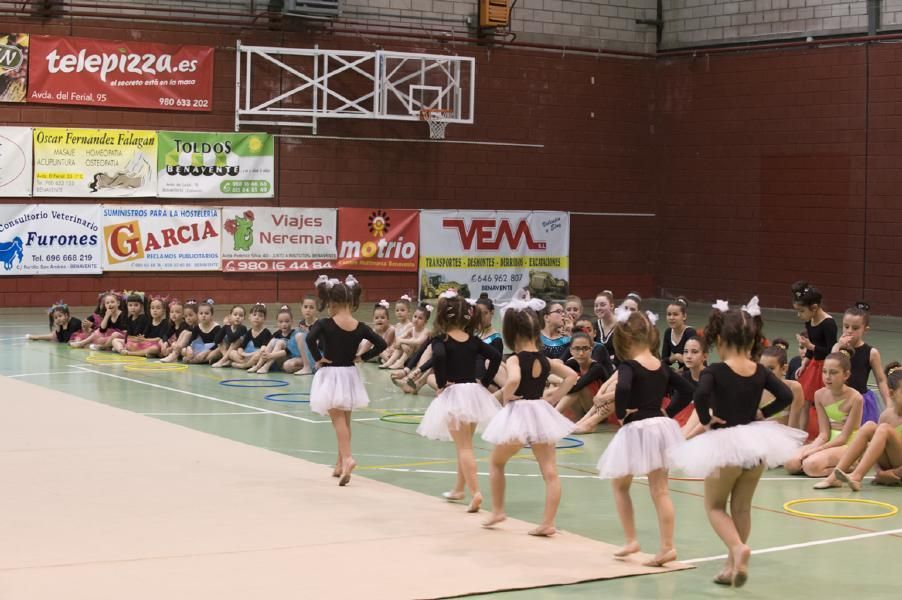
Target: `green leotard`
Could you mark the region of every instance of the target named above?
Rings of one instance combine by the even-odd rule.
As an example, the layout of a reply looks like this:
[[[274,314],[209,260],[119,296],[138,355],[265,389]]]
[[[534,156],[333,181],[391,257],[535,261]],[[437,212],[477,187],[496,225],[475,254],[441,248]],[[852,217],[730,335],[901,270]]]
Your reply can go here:
[[[849,414],[843,413],[840,408],[842,401],[838,401],[823,408],[831,423],[844,423]],[[840,434],[840,430],[831,429],[830,439],[832,440]],[[857,427],[849,437],[845,444],[849,444],[857,433]]]

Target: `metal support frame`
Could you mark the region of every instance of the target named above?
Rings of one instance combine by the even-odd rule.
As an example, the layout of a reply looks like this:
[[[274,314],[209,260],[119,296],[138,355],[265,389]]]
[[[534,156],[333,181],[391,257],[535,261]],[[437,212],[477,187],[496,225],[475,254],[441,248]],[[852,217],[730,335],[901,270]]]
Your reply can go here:
[[[308,127],[315,135],[318,120],[323,118],[366,119],[409,121],[421,120],[420,110],[434,108],[446,111],[444,120],[450,123],[472,124],[474,120],[475,86],[475,59],[471,57],[380,51],[372,52],[254,46],[242,45],[240,40],[237,45],[236,67],[235,130],[240,131],[243,126],[291,126]],[[253,88],[263,65],[275,69],[288,83],[268,92],[261,86]],[[268,82],[274,79],[268,74]]]

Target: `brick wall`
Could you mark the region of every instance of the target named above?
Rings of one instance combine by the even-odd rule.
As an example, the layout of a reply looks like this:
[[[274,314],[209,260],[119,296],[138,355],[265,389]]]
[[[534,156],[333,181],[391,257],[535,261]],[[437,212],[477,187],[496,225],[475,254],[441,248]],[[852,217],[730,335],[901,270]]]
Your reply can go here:
[[[654,212],[649,101],[652,92],[653,63],[510,50],[458,47],[477,58],[476,125],[450,125],[448,138],[545,144],[544,149],[478,145],[348,141],[278,138],[277,155],[279,166],[275,205],[316,207],[480,208],[631,212]],[[235,34],[167,25],[136,25],[130,31],[145,41],[216,46],[213,112],[206,114],[95,108],[74,106],[0,105],[0,121],[6,124],[230,131],[234,122]],[[0,306],[46,305],[62,296],[72,305],[89,303],[101,289],[116,288],[163,290],[184,297],[212,296],[221,303],[269,300],[295,301],[310,289],[312,274],[162,274],[151,278],[144,274],[115,273],[96,277],[0,277]],[[573,217],[571,266],[574,292],[589,296],[604,286],[623,292],[633,288],[645,295],[653,293],[656,233],[654,220],[583,217]],[[426,138],[424,125],[415,123],[320,120],[320,135]],[[309,37],[301,33],[242,31],[241,40],[248,44],[366,49],[373,47],[357,37]],[[78,20],[41,27],[34,23],[8,23],[9,30],[114,39],[120,32],[101,24]],[[392,297],[417,288],[416,274],[360,273],[367,298]],[[402,51],[437,52],[444,47],[384,41],[384,47]],[[258,86],[279,88],[279,80],[258,82]]]

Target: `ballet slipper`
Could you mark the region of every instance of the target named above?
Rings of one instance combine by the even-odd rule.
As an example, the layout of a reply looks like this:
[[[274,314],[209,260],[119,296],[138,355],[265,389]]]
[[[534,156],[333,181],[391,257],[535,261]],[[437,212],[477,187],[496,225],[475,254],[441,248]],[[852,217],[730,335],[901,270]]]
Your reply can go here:
[[[748,565],[751,554],[751,549],[745,544],[739,546],[732,553],[736,558],[734,562],[735,569],[733,575],[732,583],[734,587],[742,587],[746,582],[748,578]]]
[[[458,501],[463,499],[465,495],[463,491],[448,491],[441,494],[443,498],[449,501]]]
[[[390,376],[391,379],[396,381],[405,378],[408,374],[402,368],[391,373]]]
[[[411,394],[415,395],[418,394],[418,390],[414,382],[409,378],[399,385],[402,391],[406,394]]]
[[[896,486],[900,485],[902,480],[891,471],[878,470],[874,478],[872,483],[877,485]]]
[[[677,558],[677,552],[672,548],[668,550],[660,552],[651,559],[643,563],[644,566],[655,567],[663,567],[666,563],[675,561]]]
[[[492,513],[490,517],[482,522],[482,527],[491,528],[496,525],[506,520],[506,513]]]
[[[849,486],[853,491],[860,492],[861,490],[861,483],[851,478],[851,476],[838,468],[835,468],[833,474],[838,480],[849,485]]]
[[[341,461],[339,458],[339,460],[336,464],[333,470],[332,477],[337,478],[341,477]]]
[[[529,531],[528,534],[529,535],[537,537],[549,537],[554,535],[558,532],[554,526],[541,525],[536,528]]]
[[[476,492],[472,497],[471,501],[467,509],[467,513],[475,513],[479,512],[483,499],[481,492]]]
[[[835,480],[832,476],[828,476],[828,477],[818,483],[813,485],[813,489],[821,490],[826,489],[834,488],[838,488],[842,487],[842,483]]]
[[[729,570],[725,570],[714,577],[712,581],[716,584],[720,585],[729,586],[733,586],[733,573]]]
[[[633,540],[628,542],[613,554],[617,558],[622,558],[627,556],[631,554],[639,552],[641,550],[639,542],[637,540]]]
[[[350,480],[352,472],[356,466],[356,461],[352,458],[348,458],[343,462],[343,466],[340,480],[339,482],[339,486],[346,486]]]

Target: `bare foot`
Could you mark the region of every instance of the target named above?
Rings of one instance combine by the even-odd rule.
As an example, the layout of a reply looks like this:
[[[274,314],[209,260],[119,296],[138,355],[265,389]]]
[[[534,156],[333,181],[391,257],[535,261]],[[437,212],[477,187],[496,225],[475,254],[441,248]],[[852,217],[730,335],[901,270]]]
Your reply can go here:
[[[407,379],[399,385],[402,391],[406,394],[415,394],[419,393],[417,389],[410,379]]]
[[[557,533],[556,528],[550,525],[541,525],[536,528],[529,531],[528,534],[532,536],[541,537],[549,537]]]
[[[879,485],[898,486],[902,481],[897,475],[891,471],[878,470],[874,478],[873,483]]]
[[[858,492],[861,490],[861,482],[854,479],[848,474],[837,468],[834,468],[833,476],[840,481],[849,485],[852,490]]]
[[[339,458],[333,470],[332,477],[338,478],[341,477],[341,459]]]
[[[269,372],[269,368],[261,367],[257,369],[256,373],[259,374],[266,374]]]
[[[642,564],[651,567],[661,567],[668,563],[676,560],[677,556],[676,550],[672,548],[667,550],[662,550],[651,559]]]
[[[463,491],[459,491],[451,490],[453,491],[443,492],[442,497],[449,501],[458,501],[463,499],[465,495]]]
[[[614,556],[618,558],[622,558],[627,556],[631,554],[639,552],[641,548],[639,543],[637,540],[633,540],[627,542],[624,546],[614,553]]]
[[[732,560],[731,556],[728,556],[723,568],[719,574],[713,578],[713,582],[719,585],[732,586],[733,578],[733,573]]]
[[[476,492],[473,496],[467,510],[468,513],[476,513],[479,511],[483,498],[481,492]]]
[[[257,373],[257,368],[256,366],[252,366],[245,371],[248,373]]]
[[[211,368],[221,368],[224,366],[222,362],[217,361],[209,366],[211,366]]]
[[[351,473],[357,465],[356,461],[352,458],[349,458],[343,461],[343,466],[339,483],[339,486],[346,486],[349,481],[351,477]]]
[[[309,368],[306,367],[294,373],[295,376],[299,376],[308,375],[312,374],[314,372]]]
[[[506,520],[506,513],[495,513],[493,512],[490,517],[482,522],[482,526],[486,528],[490,528]]]
[[[746,582],[748,578],[748,565],[751,555],[751,551],[748,546],[743,544],[730,551],[735,558],[734,562],[733,587],[742,587]]]
[[[813,489],[819,489],[817,490],[825,489],[842,487],[842,483],[836,480],[832,474],[817,484],[813,485]]]
[[[390,378],[395,381],[405,378],[408,374],[402,369],[403,370],[398,370],[394,371],[390,374]]]

